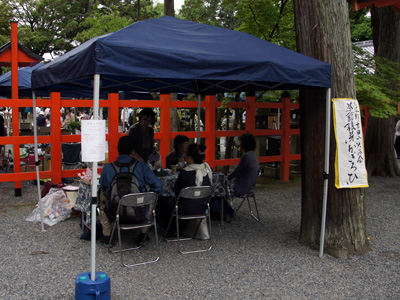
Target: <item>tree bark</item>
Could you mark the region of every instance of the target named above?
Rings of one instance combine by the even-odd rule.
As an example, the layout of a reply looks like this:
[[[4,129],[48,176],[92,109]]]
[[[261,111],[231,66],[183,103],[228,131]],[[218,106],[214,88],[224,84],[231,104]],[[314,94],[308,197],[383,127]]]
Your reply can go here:
[[[394,117],[382,118],[370,117],[367,128],[365,146],[368,175],[387,176],[393,177],[400,176],[400,170],[398,166],[396,156],[394,150],[394,142],[395,122]],[[396,13],[391,6],[379,8],[372,6],[371,11],[371,21],[373,32],[373,38],[375,51],[375,55],[386,58],[394,62],[400,63],[400,13]]]
[[[332,98],[355,98],[355,90],[350,29],[347,1],[343,0],[332,1],[316,0],[294,0],[297,49],[301,53],[332,64]],[[300,234],[300,242],[314,249],[319,247],[322,210],[325,125],[325,90],[305,90],[300,92],[301,128],[302,180],[302,210]],[[334,185],[335,177],[334,165],[335,159],[336,145],[332,120],[331,123],[330,156],[330,167],[325,238],[325,252],[339,258],[346,258],[351,255],[362,254],[371,250],[367,238],[365,216],[365,195],[362,189],[336,189]]]
[[[176,107],[171,107],[170,110],[170,117],[171,115],[170,121],[171,131],[174,132],[179,131],[179,118],[178,111]],[[174,5],[174,0],[164,0],[164,15],[166,16],[170,16],[174,17],[175,16]],[[171,100],[177,100],[177,94],[175,93],[171,93],[170,96],[171,96]],[[173,143],[171,143],[171,152],[173,149]]]
[[[174,0],[164,0],[164,15],[166,16],[170,16],[174,17],[175,16],[174,5]]]

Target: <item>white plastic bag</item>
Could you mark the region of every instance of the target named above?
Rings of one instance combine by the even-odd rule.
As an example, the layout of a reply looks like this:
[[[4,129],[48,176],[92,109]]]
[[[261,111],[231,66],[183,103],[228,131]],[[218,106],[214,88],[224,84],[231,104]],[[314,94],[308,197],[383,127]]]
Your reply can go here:
[[[43,222],[48,225],[52,226],[70,217],[72,207],[71,203],[66,196],[62,189],[55,188],[51,188],[47,195],[42,198],[43,216]],[[41,221],[39,204],[26,219],[26,221],[37,222]]]

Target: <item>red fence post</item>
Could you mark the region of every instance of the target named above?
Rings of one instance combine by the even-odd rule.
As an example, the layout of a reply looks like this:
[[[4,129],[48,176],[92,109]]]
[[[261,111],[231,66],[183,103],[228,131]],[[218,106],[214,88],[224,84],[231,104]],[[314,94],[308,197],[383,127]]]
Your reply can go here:
[[[247,103],[246,110],[246,120],[245,127],[247,132],[252,134],[255,135],[255,108],[256,110],[255,103],[255,96],[247,96],[246,99],[246,105]]]
[[[280,181],[285,182],[289,182],[290,164],[290,108],[289,106],[290,102],[290,98],[282,98],[283,105],[283,109],[281,115],[281,125],[283,130],[283,134],[281,136],[281,150],[282,160],[280,164]]]
[[[215,128],[216,108],[216,101],[215,96],[205,96],[206,110],[206,117],[205,121],[206,137],[205,141],[206,149],[206,156],[205,158],[211,168],[215,169],[215,146],[216,132]]]
[[[109,103],[108,124],[108,163],[116,160],[118,156],[118,152],[117,148],[119,137],[119,132],[118,128],[119,122],[119,93],[113,93],[108,95],[109,99]]]
[[[60,183],[62,180],[62,168],[61,157],[62,153],[61,148],[61,129],[60,116],[61,100],[61,96],[59,92],[50,92],[51,106],[51,161],[52,181],[55,183]]]
[[[162,103],[162,107],[160,109],[160,132],[162,137],[160,141],[160,154],[162,158],[164,158],[162,162],[164,168],[166,167],[166,163],[165,158],[170,151],[170,141],[171,137],[170,122],[170,110],[171,104],[170,95],[164,94],[159,96]]]
[[[11,65],[12,93],[11,97],[13,101],[18,101],[18,53],[18,22],[11,22]],[[19,136],[19,107],[13,107],[12,116],[12,120],[13,136]],[[20,165],[20,148],[19,144],[13,144],[14,162],[14,172],[18,174],[21,170]],[[15,189],[15,196],[21,196],[21,181],[15,181],[14,185]]]

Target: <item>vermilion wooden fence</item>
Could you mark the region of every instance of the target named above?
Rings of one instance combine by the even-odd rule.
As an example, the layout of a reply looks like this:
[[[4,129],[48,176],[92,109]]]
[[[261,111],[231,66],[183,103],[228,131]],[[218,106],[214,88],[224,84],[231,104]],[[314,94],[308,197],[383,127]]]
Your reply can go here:
[[[299,109],[299,103],[291,103],[289,98],[284,98],[279,102],[260,103],[255,101],[255,97],[247,97],[245,102],[231,102],[225,107],[245,109],[246,115],[245,130],[216,130],[216,109],[221,107],[222,103],[215,100],[215,96],[206,96],[204,101],[201,101],[201,107],[205,109],[205,130],[201,132],[201,138],[204,138],[207,147],[206,154],[206,160],[212,168],[228,165],[235,165],[239,162],[239,158],[227,159],[216,159],[216,138],[235,136],[239,136],[244,133],[251,133],[256,137],[281,136],[280,154],[272,156],[259,156],[259,163],[280,162],[280,181],[289,181],[290,161],[297,161],[301,159],[301,154],[290,154],[290,136],[300,134],[300,129],[290,129],[290,112],[294,109]],[[120,100],[118,94],[109,94],[109,100],[100,100],[100,107],[108,108],[108,133],[106,137],[108,144],[108,160],[113,161],[118,157],[117,149],[118,139],[124,134],[119,132],[120,118],[120,109],[124,107],[148,107],[160,109],[160,131],[155,133],[155,140],[159,141],[161,155],[165,165],[165,158],[171,148],[171,142],[180,132],[172,132],[170,126],[170,108],[197,108],[197,101],[171,101],[170,95],[161,95],[159,100]],[[61,161],[62,157],[61,148],[61,143],[76,142],[81,142],[80,135],[61,135],[60,112],[61,107],[89,107],[93,106],[93,100],[64,100],[58,91],[50,94],[50,99],[37,99],[37,107],[51,107],[51,134],[47,136],[38,136],[38,144],[51,144],[51,169],[47,171],[40,171],[40,178],[51,178],[53,182],[60,182],[63,177],[76,177],[81,170],[63,170]],[[0,99],[0,107],[12,107],[13,112],[12,117],[13,136],[0,137],[0,145],[14,145],[14,169],[12,173],[0,173],[0,182],[14,181],[16,190],[21,187],[21,181],[36,179],[34,169],[30,172],[21,172],[19,150],[20,144],[34,144],[34,136],[19,136],[19,122],[18,107],[32,107],[33,103],[32,99]],[[256,109],[262,108],[281,109],[281,129],[256,129]],[[188,138],[197,138],[197,131],[183,132]],[[368,120],[369,112],[366,108],[364,129]]]
[[[231,102],[226,106],[230,108],[242,108],[246,110],[246,126],[244,130],[215,130],[215,121],[216,109],[221,106],[221,102],[217,102],[214,96],[206,96],[205,101],[201,101],[201,107],[205,109],[205,130],[201,132],[201,138],[204,138],[207,146],[206,160],[212,167],[238,164],[239,158],[217,160],[215,155],[216,151],[215,138],[219,137],[238,136],[246,132],[252,133],[256,136],[281,135],[281,154],[276,156],[264,156],[259,158],[260,163],[271,162],[281,162],[281,181],[289,181],[289,160],[300,160],[300,154],[289,154],[289,136],[299,134],[299,129],[290,129],[290,109],[298,109],[298,103],[290,103],[290,99],[283,99],[278,103],[257,103],[254,97],[247,97],[246,102]],[[109,94],[109,100],[100,100],[100,107],[108,107],[108,133],[106,137],[109,146],[108,160],[113,161],[118,156],[117,147],[119,137],[123,135],[119,130],[120,107],[160,107],[160,131],[155,133],[155,138],[160,144],[160,153],[163,158],[169,153],[172,139],[182,132],[170,132],[170,107],[185,108],[197,108],[197,101],[171,101],[169,95],[161,95],[160,100],[120,100],[118,94]],[[94,104],[92,100],[65,100],[60,98],[60,93],[51,93],[51,99],[37,99],[37,107],[51,107],[51,134],[47,136],[38,136],[38,143],[51,144],[51,171],[40,171],[40,178],[51,178],[53,182],[60,182],[63,177],[75,177],[80,170],[62,170],[61,157],[61,143],[68,142],[80,142],[80,135],[61,135],[60,114],[60,107],[90,107]],[[0,137],[0,144],[10,144],[16,146],[14,153],[19,154],[17,148],[22,144],[34,144],[33,136],[20,136],[17,130],[19,122],[18,107],[32,107],[33,99],[20,99],[16,101],[8,99],[0,99],[0,106],[7,107],[12,107],[13,113],[12,125],[13,129],[13,136],[5,137]],[[281,109],[281,130],[255,129],[255,108],[268,108]],[[19,181],[35,179],[35,172],[21,172],[19,155],[14,155],[14,172],[0,174],[0,182],[15,181],[18,188]],[[198,137],[196,131],[183,133],[190,138]]]

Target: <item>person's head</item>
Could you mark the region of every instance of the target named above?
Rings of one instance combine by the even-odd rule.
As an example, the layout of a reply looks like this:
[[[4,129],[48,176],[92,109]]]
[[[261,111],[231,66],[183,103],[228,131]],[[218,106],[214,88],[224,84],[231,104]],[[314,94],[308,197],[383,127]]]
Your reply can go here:
[[[182,153],[186,153],[188,149],[189,143],[189,138],[184,135],[177,135],[174,140],[174,148],[176,152]]]
[[[119,139],[118,146],[118,151],[119,155],[131,155],[132,151],[134,151],[134,140],[132,136],[128,136],[127,134],[127,136],[123,136]]]
[[[191,144],[190,144],[188,148],[186,161],[188,165],[189,164],[195,163],[196,164],[202,164],[204,160],[206,147],[205,145]]]
[[[252,134],[248,133],[244,134],[242,134],[239,138],[240,147],[243,152],[254,151],[256,148],[256,142],[255,138]]]
[[[155,115],[154,111],[150,108],[145,108],[141,110],[138,116],[139,116],[139,123],[142,128],[146,128],[150,126],[151,125],[153,126],[155,123]]]

